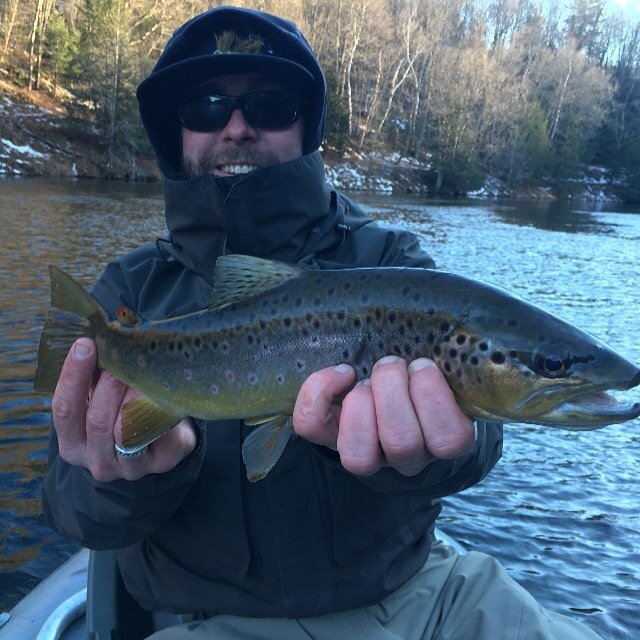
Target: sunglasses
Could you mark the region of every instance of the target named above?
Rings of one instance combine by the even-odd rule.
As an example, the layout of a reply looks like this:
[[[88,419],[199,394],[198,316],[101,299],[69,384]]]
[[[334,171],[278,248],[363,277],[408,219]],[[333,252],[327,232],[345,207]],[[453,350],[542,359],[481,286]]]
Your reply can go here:
[[[234,110],[240,108],[245,119],[252,127],[270,129],[289,127],[302,116],[303,100],[294,93],[278,91],[263,91],[236,96],[205,95],[179,105],[179,113],[181,122],[184,127],[192,131],[204,132],[222,129],[227,125]]]

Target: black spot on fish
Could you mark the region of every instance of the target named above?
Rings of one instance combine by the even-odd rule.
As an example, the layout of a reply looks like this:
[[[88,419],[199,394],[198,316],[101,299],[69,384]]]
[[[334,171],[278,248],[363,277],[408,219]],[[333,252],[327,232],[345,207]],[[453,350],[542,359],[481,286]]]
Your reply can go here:
[[[489,348],[487,343],[485,342],[481,342],[478,346],[481,351],[487,351],[488,349]]]
[[[362,366],[361,369],[362,372],[364,376],[368,376],[368,368],[366,366]]]
[[[264,320],[260,320],[260,327],[261,329],[265,329],[266,327],[266,322]]]
[[[194,346],[196,349],[200,349],[202,345],[202,343],[201,338],[198,337],[194,339]]]
[[[289,318],[284,318],[283,322],[286,327],[290,327],[292,323],[292,320]]]
[[[398,332],[400,336],[405,336],[406,330],[405,331],[405,327],[402,323],[398,328]]]
[[[303,328],[302,333],[304,337],[307,337],[309,334],[309,330],[307,328]]]
[[[300,359],[296,361],[296,366],[299,368],[297,369],[303,370],[305,367],[305,362],[302,360]]]
[[[443,323],[440,325],[440,329],[442,333],[448,333],[450,329],[450,325],[447,323]]]
[[[215,350],[218,348],[218,344],[216,340],[213,340],[210,344],[210,349]]]
[[[457,357],[458,353],[459,352],[455,349],[450,349],[449,354],[451,358],[453,358]]]
[[[368,314],[365,318],[365,320],[366,324],[370,324],[372,320],[371,316],[369,315]]]
[[[382,316],[382,313],[380,309],[378,308],[375,309],[375,314],[376,320],[380,320]]]
[[[466,340],[466,336],[461,334],[457,336],[456,341],[458,345],[462,345],[464,344]]]
[[[335,292],[335,290],[334,288],[330,288],[329,290],[328,288],[327,295],[329,296],[333,296]]]
[[[444,337],[443,340],[445,343],[449,343],[451,339],[451,336],[448,335]]]
[[[411,290],[409,286],[405,286],[402,290],[402,294],[406,296],[407,295],[409,294]]]
[[[153,352],[156,350],[157,346],[157,342],[154,340],[152,340],[149,345],[149,349],[152,353]]]
[[[430,332],[427,340],[429,344],[433,344],[435,340],[435,336],[433,332]]]
[[[473,365],[475,366],[479,364],[479,361],[477,357],[475,356],[473,356],[470,361],[472,365]]]
[[[315,344],[316,343],[318,343],[319,339],[317,335],[313,335],[311,339],[311,342]]]
[[[395,313],[391,312],[388,315],[388,322],[391,324],[395,323],[396,317]]]
[[[306,321],[310,323],[313,318],[313,317],[311,313],[306,313],[305,316]]]
[[[366,337],[369,342],[371,342],[373,338],[373,334],[370,332],[368,332]]]
[[[345,359],[348,359],[349,357],[349,351],[345,349],[342,354]]]
[[[393,350],[396,355],[400,356],[403,353],[398,345],[394,345]]]
[[[460,358],[460,359],[462,363],[466,362],[467,358],[468,357],[466,353],[461,353]]]
[[[440,346],[438,345],[436,345],[434,349],[434,351],[435,355],[440,356],[442,351]]]
[[[337,314],[337,318],[340,320],[344,320],[345,318],[345,312],[343,311],[338,311]]]
[[[248,345],[249,344],[253,344],[254,342],[254,337],[253,335],[249,335],[247,338]]]
[[[506,324],[510,327],[515,327],[519,324],[518,323],[517,321],[513,319],[509,319]]]
[[[228,352],[230,348],[229,344],[227,342],[223,342],[221,346],[221,347],[224,352]]]
[[[513,359],[517,358],[518,356],[518,352],[515,350],[510,350],[509,353],[509,357]]]
[[[435,310],[432,308],[431,308],[427,310],[427,315],[431,315],[430,316],[435,314]]]
[[[182,351],[183,347],[183,344],[180,340],[178,343],[177,341],[176,347],[178,351]]]
[[[451,372],[452,369],[450,364],[447,360],[444,364],[444,367],[447,372]]]
[[[411,318],[407,318],[406,323],[408,328],[411,329],[413,328],[413,321]]]
[[[348,283],[345,283],[343,288],[344,288],[345,291],[350,289],[351,287],[351,283],[347,282]]]
[[[320,327],[320,321],[316,319],[313,323],[314,328],[319,329]]]
[[[320,306],[321,302],[321,299],[318,297],[317,296],[314,300],[314,306]]]
[[[190,351],[186,350],[183,352],[183,356],[188,360],[191,358],[191,354]]]
[[[361,320],[357,318],[355,318],[353,322],[353,323],[356,328],[359,328],[361,325]]]
[[[421,340],[420,336],[415,334],[414,339],[415,344],[420,344]]]
[[[405,355],[410,356],[411,356],[412,352],[412,349],[410,345],[406,344],[405,343],[404,350]]]
[[[378,348],[381,352],[384,348],[384,345],[382,341],[379,341],[377,347],[378,345]]]
[[[501,364],[505,362],[506,359],[504,354],[502,352],[496,351],[491,354],[491,361],[497,364]]]

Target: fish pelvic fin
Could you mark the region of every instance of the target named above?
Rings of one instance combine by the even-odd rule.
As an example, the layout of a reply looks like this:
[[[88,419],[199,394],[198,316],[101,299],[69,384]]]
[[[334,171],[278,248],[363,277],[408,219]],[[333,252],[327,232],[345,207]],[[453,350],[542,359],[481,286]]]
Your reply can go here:
[[[169,408],[162,406],[145,396],[141,396],[124,404],[122,408],[122,442],[121,449],[126,453],[134,453],[163,435],[176,425],[183,417]]]
[[[104,312],[99,305],[81,285],[76,282],[73,278],[54,266],[49,266],[51,282],[51,304],[54,308],[49,311],[41,334],[38,351],[38,361],[34,384],[35,391],[49,393],[54,391],[63,365],[69,350],[76,339],[83,337],[93,337],[93,329],[89,318],[97,316],[103,321],[107,321]]]
[[[232,254],[219,257],[216,263],[214,275],[214,287],[212,308],[216,308],[242,301],[277,287],[285,282],[302,276],[307,270],[297,266],[250,256]]]
[[[242,453],[249,482],[255,482],[263,478],[269,473],[283,453],[293,430],[291,416],[279,415],[263,421],[262,425],[249,434],[242,445]]]

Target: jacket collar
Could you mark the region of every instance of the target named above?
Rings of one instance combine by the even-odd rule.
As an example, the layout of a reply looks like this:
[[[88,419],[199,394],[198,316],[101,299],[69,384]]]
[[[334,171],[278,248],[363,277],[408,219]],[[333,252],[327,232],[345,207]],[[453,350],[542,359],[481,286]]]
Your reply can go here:
[[[344,237],[344,209],[336,193],[329,189],[324,177],[324,164],[320,153],[316,152],[285,163],[256,170],[234,185],[225,199],[213,176],[207,175],[190,180],[164,179],[166,219],[171,241],[168,253],[211,283],[216,259],[224,253],[241,253],[298,263],[313,254],[339,246]]]

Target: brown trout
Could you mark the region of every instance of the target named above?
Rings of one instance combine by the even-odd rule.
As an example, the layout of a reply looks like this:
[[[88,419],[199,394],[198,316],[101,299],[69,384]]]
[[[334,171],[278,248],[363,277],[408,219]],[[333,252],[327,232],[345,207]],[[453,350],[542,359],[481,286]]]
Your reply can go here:
[[[640,369],[592,336],[500,288],[447,272],[408,268],[369,268],[315,271],[247,256],[229,255],[217,260],[212,308],[150,323],[123,307],[112,322],[98,304],[78,283],[55,267],[50,267],[53,303],[41,335],[35,389],[52,392],[71,342],[84,335],[96,341],[99,365],[144,395],[123,406],[123,450],[135,452],[165,433],[185,416],[212,420],[238,418],[259,426],[245,441],[242,451],[250,480],[265,477],[283,451],[291,433],[291,415],[300,386],[313,371],[344,362],[355,368],[357,381],[368,377],[376,360],[393,353],[409,361],[422,356],[433,359],[446,378],[461,409],[469,416],[503,422],[521,422],[587,430],[639,417],[640,403],[619,402],[605,391],[630,389],[640,384]]]

